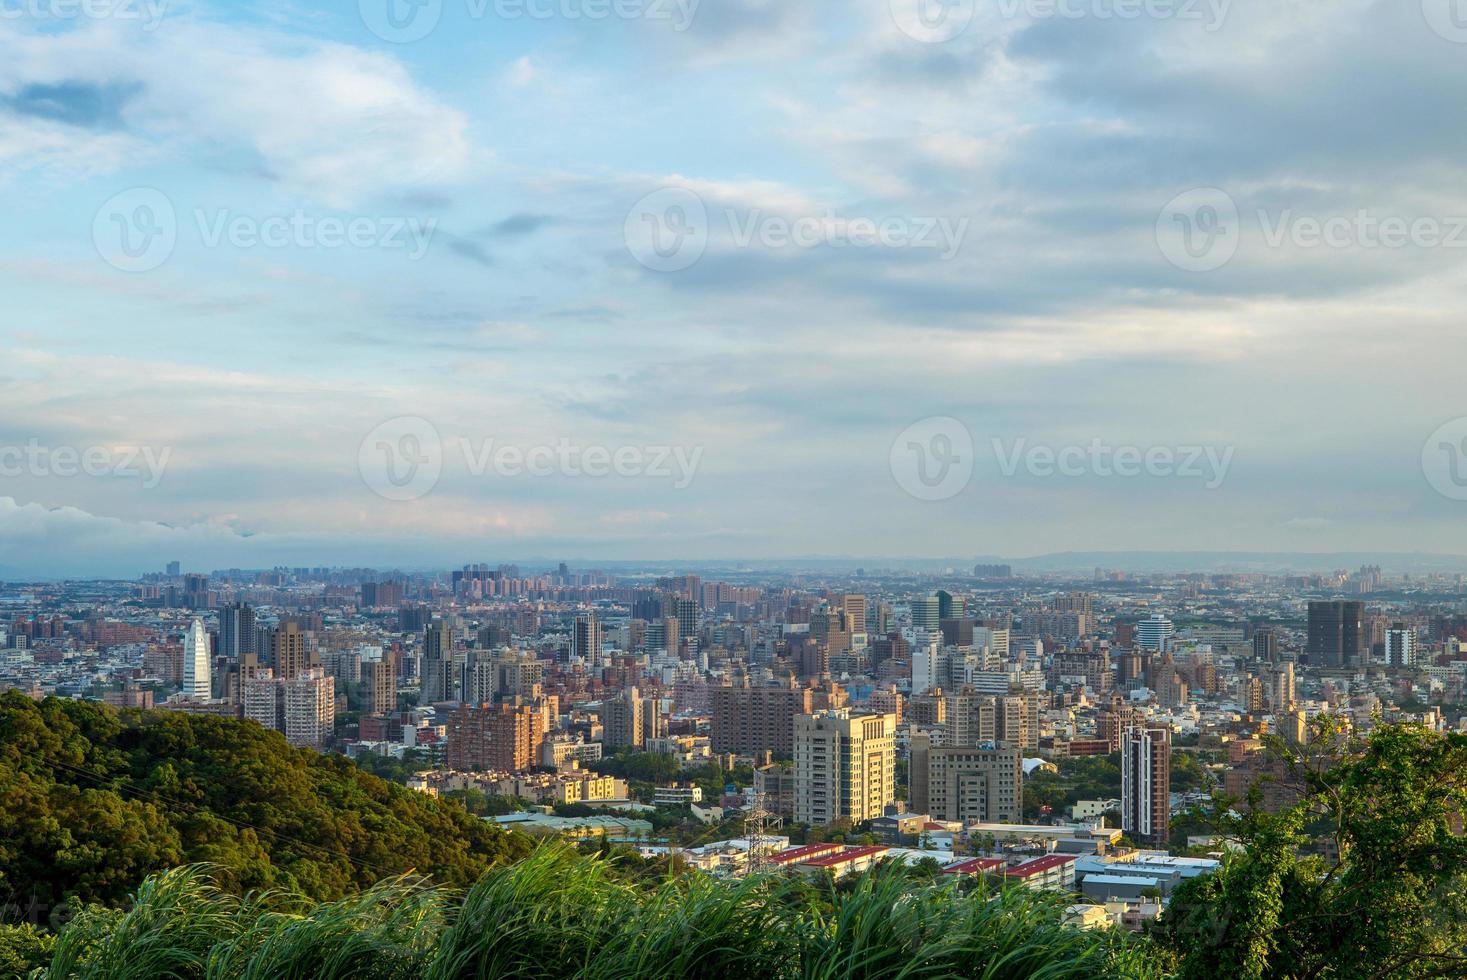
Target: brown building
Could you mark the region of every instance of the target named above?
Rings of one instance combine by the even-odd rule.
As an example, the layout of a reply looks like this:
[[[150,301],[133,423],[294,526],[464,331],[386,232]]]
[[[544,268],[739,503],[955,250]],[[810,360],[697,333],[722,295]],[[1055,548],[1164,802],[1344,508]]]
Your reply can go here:
[[[397,701],[396,667],[391,653],[384,653],[381,660],[363,662],[362,667],[362,692],[364,701],[363,709],[367,714],[384,715],[396,709]]]
[[[808,689],[788,685],[765,687],[718,687],[709,689],[709,700],[712,717],[711,728],[711,750],[716,753],[751,754],[766,750],[778,753],[792,753],[794,745],[794,722],[796,715],[812,713],[812,695]]]
[[[534,708],[528,705],[504,703],[500,704],[463,705],[450,716],[447,744],[447,764],[450,769],[458,771],[491,771],[514,772],[528,770],[537,764],[541,725]]]

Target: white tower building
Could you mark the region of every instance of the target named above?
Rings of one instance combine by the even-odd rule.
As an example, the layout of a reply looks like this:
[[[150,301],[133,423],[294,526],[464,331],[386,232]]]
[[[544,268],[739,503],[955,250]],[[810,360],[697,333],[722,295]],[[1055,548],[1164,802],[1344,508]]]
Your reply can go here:
[[[184,643],[183,670],[184,675],[182,693],[187,696],[204,700],[208,700],[211,696],[210,650],[209,637],[200,619],[195,618],[190,627]]]

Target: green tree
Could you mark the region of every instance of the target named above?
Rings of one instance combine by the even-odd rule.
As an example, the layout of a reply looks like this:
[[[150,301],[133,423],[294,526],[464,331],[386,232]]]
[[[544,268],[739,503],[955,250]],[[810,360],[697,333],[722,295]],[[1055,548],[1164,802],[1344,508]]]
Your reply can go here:
[[[1284,760],[1301,793],[1299,802],[1276,813],[1264,812],[1258,790],[1222,817],[1217,832],[1238,838],[1245,849],[1225,856],[1220,872],[1179,886],[1155,934],[1161,945],[1179,956],[1181,978],[1410,978],[1467,974],[1467,838],[1460,832],[1467,809],[1467,734],[1439,734],[1414,725],[1382,725],[1367,739],[1352,735],[1336,718],[1322,717],[1313,724],[1309,745],[1302,749],[1274,739],[1268,749]],[[1324,830],[1324,841],[1314,840],[1313,828]]]

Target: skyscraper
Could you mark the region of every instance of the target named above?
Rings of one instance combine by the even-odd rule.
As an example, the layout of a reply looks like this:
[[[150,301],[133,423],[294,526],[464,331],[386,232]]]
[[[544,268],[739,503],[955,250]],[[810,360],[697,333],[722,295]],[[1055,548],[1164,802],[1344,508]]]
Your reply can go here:
[[[446,622],[434,621],[425,628],[423,649],[420,666],[421,682],[421,702],[425,704],[456,700],[459,693],[455,690],[455,673],[453,667],[453,630]]]
[[[1278,637],[1273,627],[1261,627],[1255,631],[1253,638],[1253,652],[1255,659],[1271,663],[1276,662],[1278,658]]]
[[[257,633],[255,612],[254,608],[246,603],[237,602],[220,607],[219,653],[223,656],[236,661],[243,654],[252,654],[257,652]]]
[[[294,677],[280,682],[282,730],[291,745],[318,749],[323,747],[332,734],[336,715],[334,680],[318,668],[304,669]]]
[[[200,619],[195,618],[190,626],[184,642],[183,665],[183,680],[182,693],[190,697],[206,700],[211,697],[211,658],[209,636]]]
[[[1170,814],[1170,794],[1169,773],[1171,734],[1168,726],[1137,723],[1123,730],[1121,738],[1122,772],[1122,829],[1133,841],[1158,846],[1166,844]]]
[[[938,590],[935,594],[938,601],[938,620],[960,618],[964,616],[966,611],[966,603],[962,597],[957,597],[945,590]]]
[[[1364,638],[1364,605],[1358,601],[1310,601],[1308,605],[1308,640],[1307,649],[1308,663],[1315,667],[1337,668],[1356,666],[1362,663],[1365,649]]]
[[[268,663],[277,679],[288,680],[315,665],[307,652],[306,637],[299,624],[292,620],[284,620],[266,633]]]
[[[601,625],[595,612],[576,617],[573,630],[571,654],[573,658],[579,659],[591,669],[597,669],[602,666],[603,637]]]
[[[676,617],[678,621],[680,640],[697,641],[700,625],[700,611],[698,603],[689,599],[679,599],[676,604]]]

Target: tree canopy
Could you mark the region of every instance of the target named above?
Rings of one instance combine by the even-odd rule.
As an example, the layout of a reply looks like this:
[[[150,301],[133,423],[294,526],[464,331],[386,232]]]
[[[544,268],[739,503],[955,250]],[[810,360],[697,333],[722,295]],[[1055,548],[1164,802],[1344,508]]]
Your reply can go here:
[[[472,817],[462,806],[416,793],[363,772],[345,758],[294,748],[281,735],[249,722],[163,710],[119,710],[99,703],[52,698],[37,702],[12,691],[0,696],[0,893],[11,906],[45,913],[67,902],[120,903],[149,874],[183,864],[205,862],[219,867],[219,881],[233,890],[268,888],[322,900],[337,899],[383,878],[413,870],[440,884],[467,887],[496,864],[528,854],[529,842]]]
[[[1461,833],[1467,807],[1467,734],[1439,734],[1415,725],[1382,725],[1367,739],[1350,733],[1336,718],[1316,720],[1308,745],[1301,748],[1275,739],[1269,748],[1287,764],[1285,778],[1298,785],[1299,801],[1272,814],[1264,810],[1259,791],[1225,811],[1218,832],[1237,839],[1244,849],[1226,856],[1218,874],[1192,880],[1177,889],[1155,935],[1179,956],[1179,977],[1215,980],[1282,978],[1405,978],[1467,975],[1467,840]]]

